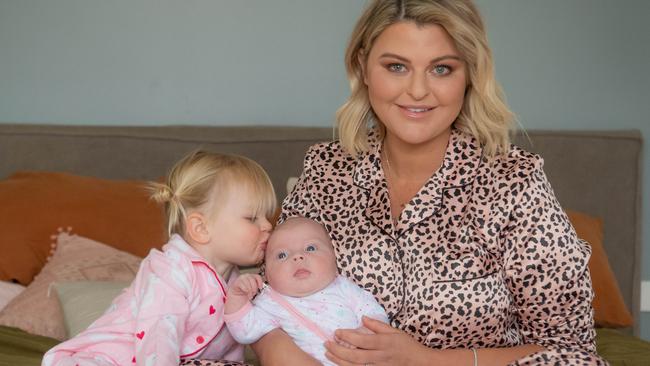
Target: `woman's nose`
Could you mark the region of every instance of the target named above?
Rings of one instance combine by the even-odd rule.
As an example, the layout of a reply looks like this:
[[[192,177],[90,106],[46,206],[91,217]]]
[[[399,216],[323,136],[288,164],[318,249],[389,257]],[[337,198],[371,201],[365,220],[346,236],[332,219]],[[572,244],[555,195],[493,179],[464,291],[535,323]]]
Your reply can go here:
[[[408,94],[415,100],[421,100],[425,98],[429,93],[429,87],[427,77],[425,74],[413,72],[415,73],[412,73],[408,87]]]

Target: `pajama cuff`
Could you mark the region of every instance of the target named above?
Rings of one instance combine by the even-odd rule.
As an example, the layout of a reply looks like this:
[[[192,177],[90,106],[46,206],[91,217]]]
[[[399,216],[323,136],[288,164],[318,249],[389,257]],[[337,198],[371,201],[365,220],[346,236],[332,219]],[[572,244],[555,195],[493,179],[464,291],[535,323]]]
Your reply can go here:
[[[252,304],[249,300],[242,308],[235,312],[230,314],[225,314],[224,312],[224,321],[227,323],[235,322],[239,320],[245,316],[252,308]]]

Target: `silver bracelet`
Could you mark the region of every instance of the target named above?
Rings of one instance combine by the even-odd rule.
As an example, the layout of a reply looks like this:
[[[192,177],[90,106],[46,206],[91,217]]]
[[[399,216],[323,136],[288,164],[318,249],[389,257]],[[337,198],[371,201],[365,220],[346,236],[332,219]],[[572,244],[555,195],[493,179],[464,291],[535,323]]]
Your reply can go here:
[[[476,349],[475,348],[471,348],[471,350],[473,354],[474,363],[473,364],[474,366],[478,366],[478,353]]]

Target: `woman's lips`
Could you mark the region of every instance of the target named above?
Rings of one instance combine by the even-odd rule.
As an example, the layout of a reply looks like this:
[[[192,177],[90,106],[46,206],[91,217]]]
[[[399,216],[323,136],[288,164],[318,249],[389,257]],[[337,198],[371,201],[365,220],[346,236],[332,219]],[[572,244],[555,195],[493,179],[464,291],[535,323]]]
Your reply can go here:
[[[299,269],[294,272],[294,277],[301,279],[303,279],[309,276],[311,273],[309,270],[305,269]]]
[[[431,112],[435,107],[423,106],[406,106],[398,105],[400,110],[406,117],[414,119],[422,118],[426,116],[428,112]]]

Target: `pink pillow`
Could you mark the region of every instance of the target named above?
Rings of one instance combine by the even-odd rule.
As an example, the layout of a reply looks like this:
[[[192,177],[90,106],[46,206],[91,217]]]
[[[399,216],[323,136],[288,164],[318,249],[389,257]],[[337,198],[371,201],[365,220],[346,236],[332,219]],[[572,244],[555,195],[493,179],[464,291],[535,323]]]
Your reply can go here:
[[[45,336],[61,340],[66,339],[66,331],[61,307],[54,291],[50,291],[51,284],[55,282],[65,282],[85,280],[106,281],[132,281],[139,268],[141,258],[87,238],[69,234],[64,232],[58,235],[56,239],[56,249],[52,257],[30,285],[20,294],[13,299],[0,313],[0,325],[16,327],[33,334]]]
[[[19,284],[14,283],[6,281],[0,281],[0,310],[4,308],[9,302],[23,291],[26,287]]]

